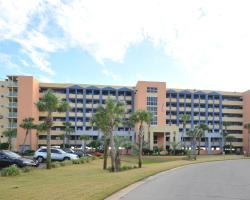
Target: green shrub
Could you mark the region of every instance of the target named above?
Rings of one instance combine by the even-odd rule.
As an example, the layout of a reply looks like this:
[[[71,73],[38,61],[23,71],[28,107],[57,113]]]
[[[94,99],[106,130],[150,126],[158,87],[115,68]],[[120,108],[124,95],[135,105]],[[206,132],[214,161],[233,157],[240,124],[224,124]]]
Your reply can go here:
[[[94,156],[90,158],[93,160],[96,160],[96,157]]]
[[[0,143],[0,150],[8,150],[9,148],[9,143]]]
[[[136,165],[132,166],[122,165],[124,166],[120,167],[119,171],[124,171],[134,169],[138,168],[137,167]],[[111,171],[111,167],[108,167],[107,169],[110,173]]]
[[[60,162],[60,166],[68,166],[73,164],[72,161],[62,161],[64,162]]]
[[[84,164],[86,162],[84,158],[80,158],[79,160],[81,164]]]
[[[72,160],[72,163],[75,164],[81,164],[80,160],[78,159],[76,160]]]
[[[52,162],[51,165],[52,168],[57,168],[61,166],[59,162]]]
[[[16,176],[20,174],[20,170],[16,165],[12,165],[6,168],[2,169],[1,174],[1,176]]]
[[[27,166],[23,168],[22,167],[22,172],[26,173],[32,171],[34,169],[31,167]]]

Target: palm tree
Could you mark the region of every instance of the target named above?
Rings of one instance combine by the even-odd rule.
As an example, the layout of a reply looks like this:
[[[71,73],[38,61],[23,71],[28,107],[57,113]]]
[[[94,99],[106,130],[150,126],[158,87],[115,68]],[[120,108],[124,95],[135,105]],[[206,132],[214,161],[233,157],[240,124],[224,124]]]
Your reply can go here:
[[[36,104],[37,107],[40,112],[46,112],[47,114],[46,118],[44,122],[46,125],[47,131],[46,129],[47,135],[47,169],[51,169],[51,129],[53,125],[53,112],[66,112],[66,111],[68,107],[68,103],[64,101],[60,102],[58,98],[53,94],[52,90],[48,90],[43,96]]]
[[[63,122],[63,124],[65,128],[64,136],[63,143],[63,148],[65,148],[66,144],[69,145],[70,136],[73,131],[74,131],[71,127],[71,122]]]
[[[129,141],[131,141],[131,131],[133,127],[134,129],[135,124],[133,120],[130,118],[123,124],[128,127],[128,133]]]
[[[198,155],[200,155],[200,146],[201,140],[204,136],[205,138],[205,131],[209,129],[207,124],[202,123],[196,128],[198,128],[197,132],[198,146]]]
[[[138,163],[138,167],[141,168],[142,166],[142,146],[143,130],[143,125],[144,123],[149,124],[151,120],[151,113],[148,112],[143,110],[139,110],[135,112],[134,112],[131,117],[131,119],[136,123],[134,124],[139,124],[139,132],[138,136],[139,142],[139,146]]]
[[[82,139],[82,146],[84,154],[85,156],[86,152],[86,144],[87,142],[90,138],[90,136],[86,135],[81,135],[80,138],[81,141]]]
[[[98,107],[96,112],[93,117],[92,121],[92,125],[96,127],[100,130],[101,130],[103,134],[104,144],[104,155],[103,168],[104,170],[107,169],[107,163],[108,153],[109,143],[110,145],[109,136],[109,125],[108,118],[106,116],[107,113],[104,107],[100,106],[101,107]]]
[[[12,138],[16,137],[17,133],[17,130],[15,129],[10,129],[3,131],[3,133],[2,134],[9,139],[6,140],[8,140],[9,148],[10,151],[12,148]]]
[[[22,124],[21,122],[20,127],[26,130],[26,132],[24,140],[22,147],[22,152],[24,152],[25,148],[24,150],[24,145],[25,145],[28,134],[30,134],[30,139],[31,137],[31,130],[36,128],[36,125],[32,122],[34,122],[34,118],[28,117],[30,118],[27,118],[23,119]],[[31,146],[31,142],[30,140],[30,144]]]
[[[115,141],[116,155],[115,160],[118,171],[120,170],[121,163],[120,156],[120,147],[126,147],[126,146],[129,141],[129,139],[125,137],[117,136],[114,137]]]
[[[187,137],[188,135],[191,139],[191,142],[192,154],[195,160],[196,160],[196,146],[197,138],[199,133],[199,129],[197,128],[193,129],[190,129],[187,133]]]
[[[186,126],[187,122],[189,122],[191,118],[191,116],[190,115],[182,114],[180,117],[180,121],[181,121],[183,125],[183,129],[181,137],[181,146],[183,146],[184,136],[186,132]]]
[[[105,106],[100,106],[94,116],[93,121],[93,122],[96,126],[98,128],[103,131],[104,135],[108,130],[109,136],[109,141],[111,149],[111,170],[114,172],[118,171],[117,164],[116,166],[115,160],[116,152],[115,148],[114,133],[115,128],[120,124],[121,124],[124,114],[124,104],[121,102],[115,102],[115,101],[111,99],[107,99],[105,103]]]
[[[248,151],[247,156],[250,156],[250,123],[248,123],[244,125],[244,129],[245,127],[248,131]]]
[[[171,143],[170,141],[170,146],[171,146],[173,150],[173,154],[176,155],[176,150],[177,148],[180,144],[180,142],[172,141]]]

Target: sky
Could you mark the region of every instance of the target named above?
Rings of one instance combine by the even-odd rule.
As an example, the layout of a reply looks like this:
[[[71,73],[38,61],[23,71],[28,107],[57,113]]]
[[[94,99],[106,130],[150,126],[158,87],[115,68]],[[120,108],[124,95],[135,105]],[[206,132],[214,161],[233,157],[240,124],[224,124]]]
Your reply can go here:
[[[249,24],[250,14],[249,10],[250,4],[249,0],[173,0],[60,0],[0,0],[0,79],[4,79],[8,75],[33,75],[42,82],[52,82],[115,85],[125,85],[134,86],[138,80],[153,81],[162,81],[167,82],[167,88],[200,89],[243,91],[250,89],[250,28]]]

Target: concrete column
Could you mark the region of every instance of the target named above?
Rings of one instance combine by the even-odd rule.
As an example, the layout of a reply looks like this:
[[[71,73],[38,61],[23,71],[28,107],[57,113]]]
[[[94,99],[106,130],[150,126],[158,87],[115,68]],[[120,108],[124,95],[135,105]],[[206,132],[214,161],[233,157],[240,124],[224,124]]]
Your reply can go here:
[[[153,146],[154,140],[153,142],[154,138],[154,132],[151,132],[150,130],[150,150],[153,150]]]
[[[163,151],[166,151],[166,133],[164,131],[163,135],[164,134],[163,138],[164,136],[163,141]]]

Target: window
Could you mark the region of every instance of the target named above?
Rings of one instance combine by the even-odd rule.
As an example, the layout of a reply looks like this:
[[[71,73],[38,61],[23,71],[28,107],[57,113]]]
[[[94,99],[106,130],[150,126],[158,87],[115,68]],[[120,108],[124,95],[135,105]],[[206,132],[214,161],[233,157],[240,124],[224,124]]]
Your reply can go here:
[[[157,87],[147,87],[147,93],[157,93],[158,90]]]
[[[42,149],[38,152],[46,153],[47,151],[47,149]]]
[[[151,125],[157,125],[157,112],[158,98],[156,97],[147,97],[147,111],[151,113],[152,114]]]
[[[154,135],[154,144],[157,144],[157,135]]]
[[[51,149],[51,153],[60,154],[61,154],[61,152],[55,149]]]

